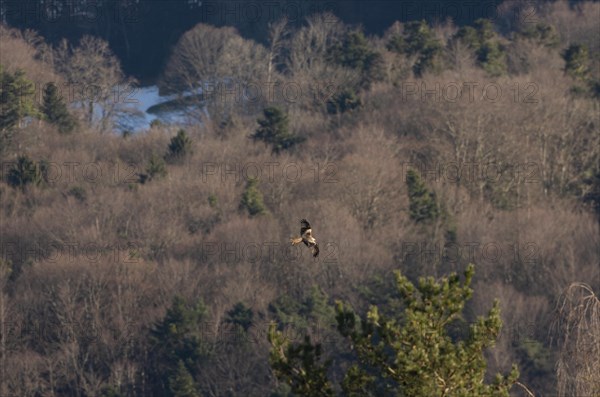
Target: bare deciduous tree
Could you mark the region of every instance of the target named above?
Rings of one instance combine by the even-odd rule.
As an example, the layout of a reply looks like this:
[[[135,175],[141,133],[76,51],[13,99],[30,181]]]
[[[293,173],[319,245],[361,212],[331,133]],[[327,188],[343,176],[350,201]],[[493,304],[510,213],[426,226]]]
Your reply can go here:
[[[584,283],[573,283],[566,288],[559,298],[556,309],[556,316],[553,326],[553,336],[559,346],[559,357],[556,367],[558,382],[558,397],[575,396],[591,396],[600,394],[600,300],[591,287]]]
[[[263,89],[270,60],[265,48],[259,44],[241,37],[233,27],[219,28],[204,24],[198,24],[182,36],[175,48],[165,70],[160,86],[164,92],[177,94],[186,106],[189,110],[188,114],[195,119],[204,120],[203,106],[208,105],[209,117],[219,120],[226,119],[235,108],[242,106],[248,85],[253,84]]]
[[[84,112],[87,122],[101,131],[106,131],[113,127],[112,123],[122,114],[132,113],[132,109],[127,107],[127,103],[134,99],[133,79],[125,76],[121,69],[120,62],[110,49],[108,42],[92,36],[83,36],[76,47],[68,44],[65,39],[55,48],[54,63],[54,68],[64,76],[68,83],[68,101],[78,104]]]

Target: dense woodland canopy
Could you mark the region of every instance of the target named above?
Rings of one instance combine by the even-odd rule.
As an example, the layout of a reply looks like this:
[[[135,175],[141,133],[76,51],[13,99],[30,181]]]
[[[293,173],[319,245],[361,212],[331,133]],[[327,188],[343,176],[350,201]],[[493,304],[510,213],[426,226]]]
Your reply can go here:
[[[247,34],[248,28],[182,18],[183,32],[160,30],[146,36],[125,30],[132,43],[169,47],[169,58],[161,62],[156,84],[175,99],[167,105],[185,110],[188,122],[179,125],[160,118],[147,130],[130,130],[121,120],[135,116],[125,101],[142,73],[123,68],[124,57],[98,29],[60,41],[47,25],[0,24],[0,158],[3,166],[0,187],[0,396],[291,396],[296,395],[393,396],[591,396],[600,394],[600,119],[600,43],[597,39],[599,3],[521,5],[508,1],[495,8],[494,17],[462,21],[395,18],[377,33],[327,12],[311,14],[299,21],[276,18],[264,24],[260,39]],[[322,252],[315,261],[303,245],[291,247],[288,239],[299,232],[301,218],[309,218]],[[142,26],[156,24],[149,16],[140,19]]]
[[[403,22],[422,19],[444,21],[448,16],[458,24],[470,23],[479,18],[496,18],[499,0],[487,0],[479,2],[463,2],[458,7],[456,2],[441,0],[402,1],[376,0],[365,1],[359,0],[276,0],[121,0],[54,0],[50,2],[38,0],[6,0],[0,7],[3,21],[20,29],[31,29],[40,33],[47,41],[57,44],[63,37],[75,42],[85,35],[93,35],[109,42],[114,51],[118,55],[127,74],[150,83],[161,73],[169,53],[181,35],[200,22],[216,26],[235,26],[243,37],[250,38],[264,44],[268,39],[268,24],[283,17],[287,17],[293,26],[299,27],[308,16],[315,13],[332,12],[348,24],[362,24],[368,33],[380,34],[396,20]]]

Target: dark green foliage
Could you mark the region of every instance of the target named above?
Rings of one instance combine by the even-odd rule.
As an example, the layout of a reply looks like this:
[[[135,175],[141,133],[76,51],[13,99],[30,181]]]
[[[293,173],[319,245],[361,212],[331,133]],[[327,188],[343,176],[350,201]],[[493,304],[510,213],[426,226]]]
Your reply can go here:
[[[238,302],[232,309],[227,312],[225,321],[232,324],[239,326],[245,331],[248,331],[252,324],[254,314],[251,308],[246,307],[242,302]]]
[[[459,29],[453,38],[459,40],[464,44],[471,50],[478,51],[481,45],[481,39],[476,29],[470,26],[464,26]]]
[[[385,395],[385,391],[375,386],[376,377],[368,374],[367,372],[361,369],[358,365],[354,364],[349,368],[344,377],[341,384],[342,389],[345,395],[353,397],[377,397],[381,395]]]
[[[8,171],[7,178],[8,184],[13,187],[23,187],[30,185],[39,185],[43,179],[41,170],[39,164],[30,159],[26,156],[20,156],[15,164],[12,164]]]
[[[454,219],[446,212],[445,220],[446,220],[445,240],[447,244],[456,244],[458,235],[457,225]]]
[[[176,371],[169,379],[169,385],[171,396],[176,397],[198,397],[200,396],[194,383],[194,380],[190,373],[181,359],[178,363]]]
[[[37,116],[38,112],[35,106],[34,98],[35,88],[33,82],[27,79],[24,72],[20,69],[13,73],[5,71],[2,65],[0,65],[0,131],[8,130],[16,126],[18,127],[23,118],[29,116]]]
[[[163,158],[153,154],[150,159],[148,165],[146,169],[146,173],[139,174],[139,179],[142,184],[150,181],[154,179],[158,179],[163,178],[167,175],[167,171],[166,164]]]
[[[363,84],[367,85],[374,81],[380,80],[382,76],[382,68],[381,70],[382,61],[381,54],[373,50],[363,32],[359,30],[355,30],[347,33],[340,44],[334,47],[331,57],[334,62],[340,65],[353,69],[360,70]]]
[[[216,195],[214,194],[210,194],[208,198],[208,202],[210,207],[213,208],[218,208],[218,199]]]
[[[55,84],[51,83],[45,87],[43,95],[42,113],[43,113],[46,120],[50,123],[57,126],[60,133],[67,133],[73,131],[76,125],[75,120],[68,111],[63,99],[59,94],[58,89]]]
[[[101,393],[101,397],[125,397],[125,395],[119,392],[119,391],[112,387],[107,387],[103,389]]]
[[[425,48],[439,45],[436,41],[435,37],[429,26],[425,20],[413,21],[407,23],[404,28],[404,50],[403,52],[409,55],[413,55],[421,53]]]
[[[442,63],[441,59],[442,53],[442,46],[440,42],[434,35],[426,21],[413,21],[406,24],[404,28],[404,36],[403,41],[396,39],[394,43],[394,49],[399,50],[410,56],[416,55],[417,59],[413,67],[413,73],[417,76],[422,76],[425,72],[430,71],[436,73],[442,70]]]
[[[588,77],[589,69],[589,50],[585,45],[573,44],[564,51],[562,55],[565,62],[565,73],[576,79],[584,80]]]
[[[505,57],[505,53],[498,41],[488,41],[483,43],[478,52],[478,62],[482,65],[484,70],[491,76],[500,76],[506,73],[507,67]]]
[[[399,301],[394,282],[392,278],[379,275],[375,275],[365,279],[358,288],[360,298],[370,305],[376,305],[386,314],[391,315],[401,310],[402,308],[401,302]]]
[[[168,151],[166,156],[165,156],[167,160],[171,161],[175,161],[179,160],[192,153],[191,145],[192,145],[191,140],[184,129],[180,129],[175,137],[171,138],[170,142],[168,146]]]
[[[403,311],[388,316],[379,312],[378,306],[372,306],[366,315],[360,317],[346,304],[338,302],[336,307],[338,330],[351,344],[352,353],[352,364],[346,372],[341,385],[345,396],[400,396],[423,397],[437,396],[508,397],[509,392],[519,375],[515,365],[508,376],[497,375],[491,383],[485,382],[486,364],[484,350],[492,346],[499,334],[501,326],[500,312],[496,301],[486,317],[480,317],[469,326],[469,332],[453,332],[453,338],[449,335],[451,325],[461,320],[465,304],[472,295],[471,283],[474,273],[474,265],[469,265],[465,272],[465,282],[461,283],[459,276],[454,273],[437,281],[430,277],[419,279],[417,286],[399,271],[395,272],[397,293],[402,302]],[[293,346],[273,324],[269,332],[269,340],[272,344],[271,365],[278,379],[289,383],[295,393],[308,396],[333,395],[331,382],[327,378],[328,362],[323,362],[320,345],[313,345],[307,337],[303,343]]]
[[[441,47],[432,46],[424,49],[419,57],[413,66],[413,73],[417,76],[422,76],[427,71],[431,71],[437,74],[441,69],[440,60],[440,53]]]
[[[280,109],[276,107],[269,107],[264,109],[263,114],[263,118],[257,120],[259,127],[251,137],[255,141],[262,141],[272,146],[272,151],[277,154],[284,150],[287,150],[304,141],[305,137],[301,137],[289,132],[289,123],[287,115]]]
[[[386,44],[386,47],[389,51],[400,54],[404,53],[406,50],[406,41],[405,41],[403,36],[399,34],[395,34],[390,37],[390,38]]]
[[[249,179],[246,188],[244,192],[239,206],[240,210],[246,210],[250,216],[262,215],[268,212],[263,200],[263,196],[258,187],[258,179]]]
[[[285,293],[269,305],[269,311],[273,313],[274,317],[281,326],[292,326],[301,331],[306,331],[310,324],[317,324],[321,326],[331,325],[335,324],[335,313],[333,309],[329,304],[328,297],[320,288],[313,286],[307,294],[300,299],[295,299]]]
[[[334,95],[327,103],[327,110],[329,114],[333,114],[344,113],[351,110],[355,109],[361,106],[360,98],[356,94],[354,90],[346,89]]]
[[[284,294],[269,305],[269,311],[275,315],[275,318],[279,324],[284,325],[293,324],[297,326],[306,327],[308,322],[303,317],[303,310],[302,303],[288,295]]]
[[[410,217],[416,222],[429,222],[437,219],[440,214],[440,210],[435,193],[428,190],[418,174],[413,170],[409,170],[407,173],[407,177],[406,182],[408,190]]]
[[[499,76],[506,73],[507,68],[505,56],[505,53],[498,40],[497,34],[495,33],[493,25],[491,21],[487,19],[479,19],[475,21],[475,28],[476,28],[479,40],[479,47],[476,52],[478,62],[490,76]]]
[[[322,326],[332,325],[335,324],[335,312],[329,304],[329,298],[327,294],[317,286],[313,286],[310,290],[309,294],[306,296],[302,303],[302,308],[300,313],[306,317],[311,319],[318,324]]]
[[[507,70],[506,57],[505,52],[498,39],[498,35],[495,33],[493,25],[491,21],[487,19],[479,19],[475,21],[474,27],[467,26],[460,28],[454,37],[455,40],[460,40],[472,50],[475,52],[476,57],[478,64],[491,76],[499,76],[505,74]]]
[[[483,43],[491,40],[497,37],[497,35],[495,32],[493,22],[489,19],[477,19],[474,23],[475,28],[479,37],[480,43]]]
[[[459,318],[466,302],[473,295],[470,286],[475,268],[470,264],[465,273],[465,280],[463,286],[455,273],[438,281],[431,278],[421,278],[416,286],[397,270],[395,274],[398,292],[405,308],[401,316],[388,317],[380,314],[377,307],[373,306],[365,316],[359,319],[353,311],[340,302],[337,307],[339,331],[352,341],[361,367],[351,376],[367,383],[370,374],[378,380],[372,385],[387,390],[401,391],[401,395],[424,396],[439,395],[445,391],[447,395],[494,396],[509,396],[508,391],[519,375],[515,367],[508,377],[497,375],[495,381],[488,385],[484,383],[485,371],[484,349],[493,345],[501,327],[500,313],[496,302],[486,317],[480,317],[470,328],[470,334],[461,340],[453,341],[448,334],[448,324]]]
[[[85,202],[87,199],[87,194],[86,189],[80,186],[73,186],[67,193],[67,195],[74,197],[76,199],[81,202]]]
[[[555,48],[560,43],[560,38],[558,33],[553,25],[548,24],[541,22],[531,25],[526,29],[519,33],[519,36],[527,39],[532,40],[540,45],[551,48]]]
[[[342,42],[334,48],[332,57],[335,62],[341,65],[354,69],[364,70],[367,66],[369,57],[373,55],[373,51],[370,49],[366,38],[361,31],[351,31],[346,34]]]
[[[305,338],[303,342],[297,345],[290,344],[283,334],[276,330],[275,324],[271,324],[269,331],[268,338],[273,347],[270,354],[270,363],[273,370],[278,379],[287,383],[291,386],[292,392],[301,396],[324,396],[334,396],[333,388],[327,377],[327,371],[331,362],[321,362],[322,351],[321,344],[312,344],[308,335]]]
[[[167,172],[166,168],[166,164],[163,159],[156,155],[151,156],[151,157],[146,171],[151,179],[156,177],[161,178],[166,176]]]
[[[531,378],[537,378],[550,379],[553,375],[554,363],[556,362],[549,349],[548,349],[541,343],[535,339],[529,338],[523,338],[518,340],[518,344],[517,351],[520,357],[522,363],[522,372],[529,373]]]
[[[180,371],[182,363],[189,374],[194,374],[195,370],[208,355],[208,350],[201,338],[202,324],[207,312],[203,303],[199,300],[196,305],[189,307],[181,297],[176,296],[162,321],[158,322],[150,332],[150,341],[152,348],[152,368],[150,368],[151,378],[155,380],[154,389],[161,395],[175,396],[172,382],[176,382],[180,386],[187,378],[186,374]]]

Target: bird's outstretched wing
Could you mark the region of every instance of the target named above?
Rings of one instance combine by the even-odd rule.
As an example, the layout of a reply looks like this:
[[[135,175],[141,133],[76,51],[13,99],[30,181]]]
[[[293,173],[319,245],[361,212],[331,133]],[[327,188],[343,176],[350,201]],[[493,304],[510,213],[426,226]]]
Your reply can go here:
[[[312,234],[311,233],[311,227],[309,223],[306,219],[303,219],[300,221],[301,225],[301,229],[300,234],[301,236],[305,236],[305,232],[308,235]]]

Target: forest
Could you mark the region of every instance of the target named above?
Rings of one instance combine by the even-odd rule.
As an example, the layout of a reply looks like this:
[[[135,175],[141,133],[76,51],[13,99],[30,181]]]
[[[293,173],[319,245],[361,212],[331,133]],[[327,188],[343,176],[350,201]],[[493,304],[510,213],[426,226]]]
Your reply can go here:
[[[319,7],[297,19],[277,12],[256,26],[243,8],[228,9],[235,22],[182,18],[178,33],[163,27],[145,37],[141,32],[156,22],[146,13],[139,14],[138,25],[99,25],[82,36],[58,35],[47,19],[22,21],[15,2],[1,6],[0,38],[0,396],[139,397],[252,396],[435,396],[588,397],[600,395],[600,43],[598,37],[600,2],[503,2],[468,18],[426,18],[391,7],[385,17],[369,14],[361,25],[357,9]],[[154,83],[165,101],[146,110],[155,117],[147,128],[138,125],[141,84]],[[304,244],[292,246],[289,239],[299,235],[303,217],[309,221],[321,252],[316,258]],[[144,55],[124,55],[125,36],[155,49]],[[101,29],[120,31],[117,48]]]

